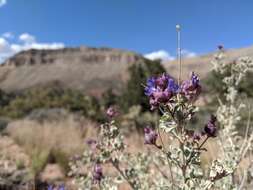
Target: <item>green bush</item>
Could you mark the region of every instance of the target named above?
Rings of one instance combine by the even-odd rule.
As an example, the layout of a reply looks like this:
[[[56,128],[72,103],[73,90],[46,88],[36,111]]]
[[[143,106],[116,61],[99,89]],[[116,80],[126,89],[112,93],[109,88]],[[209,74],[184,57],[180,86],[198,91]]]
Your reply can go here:
[[[142,64],[135,64],[129,67],[129,72],[130,78],[122,94],[119,98],[119,103],[125,112],[127,112],[129,108],[135,105],[141,105],[143,111],[149,110],[150,107],[146,96],[143,96],[144,91],[142,85],[146,83],[147,78],[151,77],[149,76],[157,75],[161,73],[165,73],[166,71],[162,65],[161,64],[159,60],[155,61],[145,60],[146,61]]]
[[[20,118],[28,115],[34,110],[44,108],[48,109],[55,108],[64,108],[71,112],[78,112],[87,117],[95,120],[101,118],[100,110],[100,106],[98,102],[94,97],[86,96],[77,90],[64,89],[57,87],[39,87],[35,88],[29,89],[17,95],[6,105],[0,110],[1,116],[6,116],[12,118]]]

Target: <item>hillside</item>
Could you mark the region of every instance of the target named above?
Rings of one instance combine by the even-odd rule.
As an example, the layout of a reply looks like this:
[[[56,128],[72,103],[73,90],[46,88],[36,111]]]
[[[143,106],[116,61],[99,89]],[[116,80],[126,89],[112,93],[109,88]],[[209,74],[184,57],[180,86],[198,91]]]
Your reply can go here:
[[[30,50],[21,52],[7,60],[0,66],[0,87],[6,91],[21,90],[33,87],[39,85],[57,84],[67,88],[78,89],[90,93],[88,94],[98,95],[105,90],[109,88],[113,88],[117,89],[121,87],[123,82],[127,80],[127,69],[131,64],[136,63],[143,62],[144,58],[139,55],[129,51],[125,51],[117,49],[105,48],[95,48],[82,47],[78,48],[67,48],[55,50]]]
[[[81,47],[79,48],[67,48],[55,50],[30,50],[21,52],[10,58],[3,63],[0,68],[0,88],[9,91],[15,91],[29,88],[40,85],[49,85],[56,84],[67,88],[78,89],[92,95],[101,95],[106,90],[110,88],[116,89],[120,89],[128,77],[127,70],[130,65],[136,63],[141,63],[145,61],[144,57],[133,52],[109,48],[95,48]],[[183,76],[188,76],[190,71],[195,71],[200,74],[201,78],[204,78],[211,69],[212,65],[210,63],[213,57],[213,53],[203,55],[198,57],[183,59]],[[232,59],[242,56],[253,56],[253,47],[247,47],[249,48],[233,49],[227,51],[227,56]],[[164,66],[169,74],[176,77],[178,72],[178,66],[174,60],[173,62],[164,63]]]
[[[187,77],[191,71],[194,71],[199,74],[201,78],[204,78],[208,72],[210,72],[212,68],[212,66],[211,62],[214,56],[215,52],[207,54],[196,57],[183,59],[182,62],[183,65],[182,72],[183,77]],[[253,46],[244,48],[236,49],[229,49],[225,51],[226,56],[228,61],[233,60],[239,57],[246,56],[252,57],[253,59]],[[172,62],[165,63],[164,66],[169,73],[173,76],[176,77],[178,74],[178,66],[177,61],[170,61]]]

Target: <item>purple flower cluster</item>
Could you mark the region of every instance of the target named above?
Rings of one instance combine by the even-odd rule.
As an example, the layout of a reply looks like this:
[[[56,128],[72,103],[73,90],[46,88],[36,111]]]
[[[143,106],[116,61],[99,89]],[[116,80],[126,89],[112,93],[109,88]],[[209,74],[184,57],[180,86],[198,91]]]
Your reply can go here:
[[[211,115],[211,117],[207,123],[204,127],[204,129],[203,133],[207,135],[209,137],[216,137],[217,130],[216,121],[217,120],[215,116]]]
[[[107,109],[106,113],[109,118],[112,118],[118,115],[119,114],[116,108],[112,106],[111,106]]]
[[[196,100],[196,99],[199,95],[201,91],[201,88],[198,76],[193,72],[192,71],[191,78],[190,80],[183,81],[183,83],[181,85],[180,90],[183,95],[189,100]]]
[[[103,176],[102,167],[100,164],[95,164],[93,172],[93,182],[98,183],[102,180]]]
[[[145,144],[156,145],[156,141],[158,137],[158,134],[155,132],[156,131],[148,127],[147,127],[145,128],[144,129],[144,142]]]
[[[196,141],[200,141],[200,140],[202,136],[203,135],[199,132],[195,131],[193,134],[193,140]]]
[[[189,137],[190,135],[194,142],[195,141],[200,141],[204,135],[205,136],[208,138],[211,137],[216,137],[217,129],[216,120],[217,120],[215,116],[213,115],[211,115],[210,119],[208,121],[205,125],[202,131],[201,132],[199,131],[188,131]]]
[[[158,77],[152,77],[147,80],[147,85],[145,88],[145,95],[146,95],[150,98],[149,102],[150,100],[151,109],[155,109],[156,108],[162,103],[167,103],[171,98],[174,95],[178,92],[179,88],[179,87],[174,80],[174,79],[169,76],[169,75],[164,74]]]
[[[175,95],[179,93],[184,95],[188,100],[195,100],[201,92],[201,88],[198,76],[197,76],[193,71],[190,79],[183,82],[180,86],[176,83],[174,79],[168,75],[164,74],[158,77],[152,77],[147,80],[147,83],[145,89],[145,93],[149,98],[150,105],[152,110],[156,108],[161,104],[165,104],[168,103],[171,98]]]

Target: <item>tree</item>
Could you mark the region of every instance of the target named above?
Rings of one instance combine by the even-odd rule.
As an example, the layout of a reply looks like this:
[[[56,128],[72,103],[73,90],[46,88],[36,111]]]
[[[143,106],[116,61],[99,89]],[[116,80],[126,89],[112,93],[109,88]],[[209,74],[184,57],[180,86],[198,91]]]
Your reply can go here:
[[[125,112],[127,112],[130,107],[136,105],[141,105],[143,111],[149,110],[150,106],[149,106],[147,97],[142,95],[144,95],[144,89],[143,84],[145,84],[147,79],[151,76],[158,75],[162,73],[165,73],[166,71],[159,60],[153,61],[146,59],[145,58],[143,63],[138,63],[134,64],[129,67],[129,71],[130,79],[129,79],[125,88],[120,98],[119,97],[120,102],[121,103],[119,103]]]

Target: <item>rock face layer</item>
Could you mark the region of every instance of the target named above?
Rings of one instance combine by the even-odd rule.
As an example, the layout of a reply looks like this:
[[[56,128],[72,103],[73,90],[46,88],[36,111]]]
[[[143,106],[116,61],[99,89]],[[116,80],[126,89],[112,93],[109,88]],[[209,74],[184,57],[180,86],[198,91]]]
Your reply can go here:
[[[110,88],[119,89],[122,85],[122,83],[128,79],[127,70],[130,65],[136,63],[140,63],[145,60],[142,56],[132,52],[108,48],[95,48],[81,47],[79,48],[67,48],[56,50],[30,50],[19,53],[4,62],[0,68],[0,88],[7,91],[15,91],[22,90],[39,85],[57,84],[67,88],[78,89],[88,93],[89,94],[99,95],[107,89]]]

